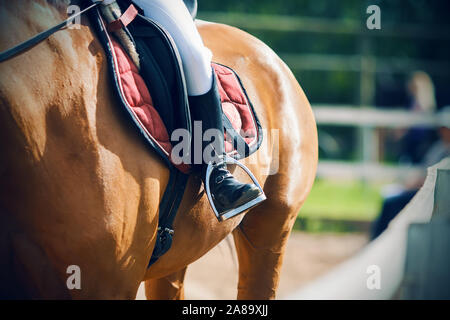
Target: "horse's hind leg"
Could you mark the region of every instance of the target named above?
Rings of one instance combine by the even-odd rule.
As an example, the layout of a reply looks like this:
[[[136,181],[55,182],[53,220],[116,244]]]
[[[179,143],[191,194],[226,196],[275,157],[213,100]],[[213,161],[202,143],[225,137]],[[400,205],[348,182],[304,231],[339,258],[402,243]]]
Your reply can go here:
[[[145,281],[145,290],[147,299],[152,300],[177,300],[184,299],[184,281],[187,268],[187,267],[179,271],[160,279],[150,279]]]
[[[283,257],[288,237],[290,233],[296,217],[299,206],[291,207],[277,201],[274,196],[266,192],[268,199],[265,203],[249,212],[239,226],[233,233],[235,241],[239,263],[238,299],[274,299],[279,281]]]

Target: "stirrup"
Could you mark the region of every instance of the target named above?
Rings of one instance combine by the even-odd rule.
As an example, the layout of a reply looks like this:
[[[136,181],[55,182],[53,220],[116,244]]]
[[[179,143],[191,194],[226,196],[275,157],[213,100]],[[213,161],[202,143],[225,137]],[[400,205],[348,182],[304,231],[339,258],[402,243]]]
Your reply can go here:
[[[265,194],[262,188],[258,182],[256,178],[246,166],[240,162],[235,159],[225,155],[223,156],[219,156],[220,161],[215,163],[210,162],[207,167],[205,181],[205,187],[208,199],[211,206],[215,215],[219,221],[223,221],[233,217],[257,205],[266,200]],[[234,164],[243,169],[245,173],[249,176],[260,191],[261,194],[256,198],[242,205],[224,212],[219,212],[214,202],[210,189],[210,179],[213,169],[219,165],[226,164],[229,163]]]

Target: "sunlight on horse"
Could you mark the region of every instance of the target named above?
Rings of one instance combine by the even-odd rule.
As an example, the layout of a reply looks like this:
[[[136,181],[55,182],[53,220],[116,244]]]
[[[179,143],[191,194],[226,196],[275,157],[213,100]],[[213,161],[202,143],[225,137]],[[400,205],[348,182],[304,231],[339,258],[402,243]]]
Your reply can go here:
[[[126,125],[111,89],[104,51],[89,26],[87,19],[83,17],[81,29],[59,31],[38,45],[0,65],[0,283],[0,297],[33,298],[56,298],[133,299],[141,282],[145,280],[147,297],[155,299],[183,298],[183,281],[187,266],[202,256],[232,232],[235,240],[239,264],[238,299],[266,299],[275,298],[286,243],[298,213],[309,192],[314,180],[318,155],[316,126],[308,100],[291,72],[272,50],[251,35],[232,27],[215,23],[197,22],[205,43],[214,53],[213,61],[232,67],[241,77],[267,135],[263,138],[270,142],[272,129],[278,129],[277,147],[272,143],[264,143],[249,166],[263,187],[268,200],[248,213],[219,223],[209,205],[198,177],[191,177],[174,224],[175,235],[172,248],[147,270],[147,266],[154,246],[158,221],[158,206],[168,181],[169,171],[155,153],[151,153],[133,129]],[[55,8],[51,1],[0,1],[0,51],[5,50],[67,18],[64,8]],[[67,267],[78,265],[81,271],[81,290],[69,290],[66,285]],[[276,158],[278,169],[276,174],[268,175]]]

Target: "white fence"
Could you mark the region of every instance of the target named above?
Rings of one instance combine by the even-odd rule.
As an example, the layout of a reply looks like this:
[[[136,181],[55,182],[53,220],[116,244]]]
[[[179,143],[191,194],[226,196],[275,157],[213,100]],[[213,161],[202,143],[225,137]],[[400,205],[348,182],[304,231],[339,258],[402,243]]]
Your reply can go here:
[[[357,108],[349,106],[314,105],[313,109],[318,125],[346,126],[359,127],[362,135],[361,151],[362,155],[362,161],[354,163],[334,161],[320,161],[318,169],[318,176],[338,178],[360,178],[368,180],[389,180],[394,181],[402,177],[414,175],[420,175],[424,169],[418,166],[383,165],[378,162],[380,157],[378,153],[380,140],[377,134],[377,129],[382,128],[407,128],[415,126],[426,127],[437,127],[450,124],[450,113],[435,115],[437,114],[427,114],[395,110],[383,110],[367,107]]]
[[[316,120],[320,124],[327,124],[349,126],[361,126],[391,128],[406,128],[414,126],[429,127],[435,127],[450,123],[450,113],[445,118],[440,115],[411,112],[396,110],[382,110],[369,107],[356,108],[351,106],[321,105],[314,105],[313,108]]]
[[[388,299],[398,297],[400,287],[404,281],[405,264],[408,242],[408,231],[411,224],[428,224],[435,215],[450,217],[450,209],[448,197],[448,180],[446,185],[441,184],[446,190],[439,190],[439,197],[435,197],[436,180],[438,175],[447,177],[450,173],[450,158],[446,158],[438,164],[428,169],[428,176],[422,188],[411,201],[390,224],[383,234],[373,241],[357,255],[338,266],[333,270],[312,283],[285,298],[294,300],[301,299]],[[379,278],[379,287],[371,287],[369,283],[372,270],[378,270]],[[430,275],[431,269],[425,269],[422,274],[416,276],[425,279]],[[433,244],[434,248],[426,248],[431,252],[440,252],[435,248],[442,245],[439,241]],[[448,265],[434,267],[434,271],[444,268],[443,272],[448,274]],[[445,286],[449,284],[434,282],[435,290],[440,286]],[[437,258],[449,261],[447,251],[446,256]],[[409,248],[413,252],[421,248]],[[421,279],[408,279],[408,281],[418,281]],[[417,286],[414,291],[422,291]],[[416,265],[423,262],[415,261]],[[437,224],[441,224],[440,219]],[[443,245],[448,246],[448,242]]]

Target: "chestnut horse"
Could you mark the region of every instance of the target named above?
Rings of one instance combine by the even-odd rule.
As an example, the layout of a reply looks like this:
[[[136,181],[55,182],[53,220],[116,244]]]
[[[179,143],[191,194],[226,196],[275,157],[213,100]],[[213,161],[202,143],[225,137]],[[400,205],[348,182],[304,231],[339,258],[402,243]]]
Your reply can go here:
[[[308,100],[292,73],[276,54],[263,43],[245,32],[226,25],[198,22],[199,29],[207,47],[214,52],[214,61],[230,66],[240,75],[266,133],[262,148],[248,159],[249,167],[263,186],[268,199],[264,203],[245,214],[219,223],[209,205],[198,177],[191,177],[174,223],[175,234],[172,248],[151,267],[147,267],[155,242],[158,220],[158,206],[168,181],[169,172],[162,161],[146,147],[135,131],[124,123],[119,105],[112,93],[105,54],[85,16],[79,28],[61,30],[33,48],[0,64],[0,298],[134,299],[141,281],[146,281],[147,298],[162,299],[183,298],[183,281],[187,266],[202,256],[232,232],[236,246],[239,266],[238,299],[270,299],[275,298],[286,243],[298,213],[309,192],[314,180],[318,155],[316,124]],[[0,0],[0,52],[56,24],[67,17],[65,1],[28,0],[18,1]],[[67,283],[73,265],[78,266],[81,288],[68,288]]]

